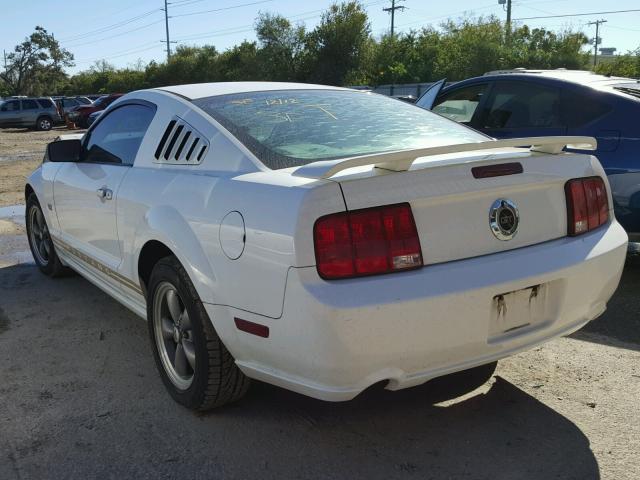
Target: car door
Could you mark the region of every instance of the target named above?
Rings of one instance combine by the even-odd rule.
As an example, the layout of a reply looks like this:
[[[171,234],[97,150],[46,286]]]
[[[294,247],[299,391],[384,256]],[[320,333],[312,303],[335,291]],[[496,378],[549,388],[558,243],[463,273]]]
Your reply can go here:
[[[20,114],[20,100],[8,100],[3,103],[0,107],[0,126],[4,127],[8,127],[15,126],[19,124]]]
[[[559,87],[533,82],[513,80],[495,80],[484,104],[475,119],[475,128],[492,137],[499,138],[509,138],[564,135],[568,132],[566,125],[563,121],[561,110],[561,95]]]
[[[32,127],[36,125],[36,123],[40,108],[36,100],[32,99],[25,99],[21,101],[20,124],[24,126]]]
[[[435,83],[424,92],[422,96],[415,102],[415,105],[427,110],[431,110],[435,101],[437,97],[440,93],[446,82],[446,78],[445,78]]]
[[[56,176],[54,186],[54,201],[63,244],[80,252],[81,257],[98,264],[98,269],[104,273],[104,268],[114,271],[120,263],[122,256],[117,230],[116,213],[117,192],[122,181],[134,162],[141,142],[155,113],[155,107],[145,102],[124,104],[108,112],[88,131],[83,140],[82,151],[78,162],[63,163]]]

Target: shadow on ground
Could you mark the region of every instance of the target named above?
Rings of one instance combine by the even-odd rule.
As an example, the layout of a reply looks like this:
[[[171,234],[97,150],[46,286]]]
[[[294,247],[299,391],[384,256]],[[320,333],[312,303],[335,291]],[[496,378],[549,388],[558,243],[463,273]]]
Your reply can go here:
[[[51,280],[42,276],[34,266],[0,268],[1,311],[0,339],[0,478],[352,478],[591,479],[599,478],[599,468],[586,437],[572,422],[500,377],[476,394],[452,403],[433,405],[433,399],[444,395],[428,385],[397,392],[372,389],[351,402],[336,404],[321,402],[261,383],[255,383],[246,398],[234,406],[199,416],[176,405],[165,392],[155,370],[148,343],[146,324],[80,277]]]

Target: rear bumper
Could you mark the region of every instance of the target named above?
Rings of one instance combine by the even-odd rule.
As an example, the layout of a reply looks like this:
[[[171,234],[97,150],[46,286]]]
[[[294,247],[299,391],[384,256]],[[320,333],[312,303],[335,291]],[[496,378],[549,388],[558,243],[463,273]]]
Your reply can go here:
[[[497,360],[576,330],[602,313],[619,282],[627,250],[627,235],[616,221],[606,227],[578,238],[565,238],[507,252],[425,267],[418,270],[383,276],[329,282],[319,279],[315,267],[291,268],[288,274],[283,314],[279,319],[271,319],[228,307],[208,305],[207,309],[221,336],[243,371],[249,376],[324,400],[337,401],[350,399],[374,383],[388,380],[387,389],[400,389],[420,384],[432,378]],[[494,296],[534,286],[545,285],[546,292],[535,321],[528,326],[505,332],[496,329]],[[234,316],[270,327],[270,336],[266,339],[237,331],[233,325]]]

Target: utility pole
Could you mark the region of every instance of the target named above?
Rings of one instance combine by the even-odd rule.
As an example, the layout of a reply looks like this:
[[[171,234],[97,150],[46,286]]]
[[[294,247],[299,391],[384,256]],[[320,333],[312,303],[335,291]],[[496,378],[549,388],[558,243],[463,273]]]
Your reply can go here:
[[[395,36],[394,35],[395,13],[396,10],[403,10],[406,8],[403,6],[396,6],[396,0],[392,0],[391,1],[392,5],[391,7],[383,8],[383,11],[388,12],[391,14],[391,37]],[[397,0],[399,2],[405,1],[403,0]]]
[[[6,50],[3,49],[4,63],[4,69],[6,73],[7,65],[7,61]]]
[[[512,0],[498,0],[498,5],[503,5],[503,9],[506,9],[506,14],[507,14],[506,19],[505,28],[506,34],[505,36],[508,41],[511,31],[512,6]],[[505,7],[506,4],[506,8]]]
[[[599,31],[599,25],[607,22],[607,20],[601,19],[593,22],[589,22],[588,25],[595,25],[596,27],[596,33],[594,41],[593,40],[594,46],[594,65],[593,63],[594,71],[597,65],[597,52],[598,46],[600,42]]]
[[[171,60],[170,59],[171,53],[169,31],[169,27],[168,4],[167,0],[164,0],[165,23],[166,31],[166,43],[167,57],[167,61]]]

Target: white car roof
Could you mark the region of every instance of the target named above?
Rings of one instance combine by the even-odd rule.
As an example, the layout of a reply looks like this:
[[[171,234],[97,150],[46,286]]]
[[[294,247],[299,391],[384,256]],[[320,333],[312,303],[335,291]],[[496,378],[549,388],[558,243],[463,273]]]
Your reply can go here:
[[[191,100],[213,96],[231,94],[275,90],[291,90],[314,89],[339,90],[348,90],[343,88],[324,85],[298,83],[276,82],[216,82],[214,83],[207,83],[191,84],[163,87],[156,89],[170,92],[187,98]]]

